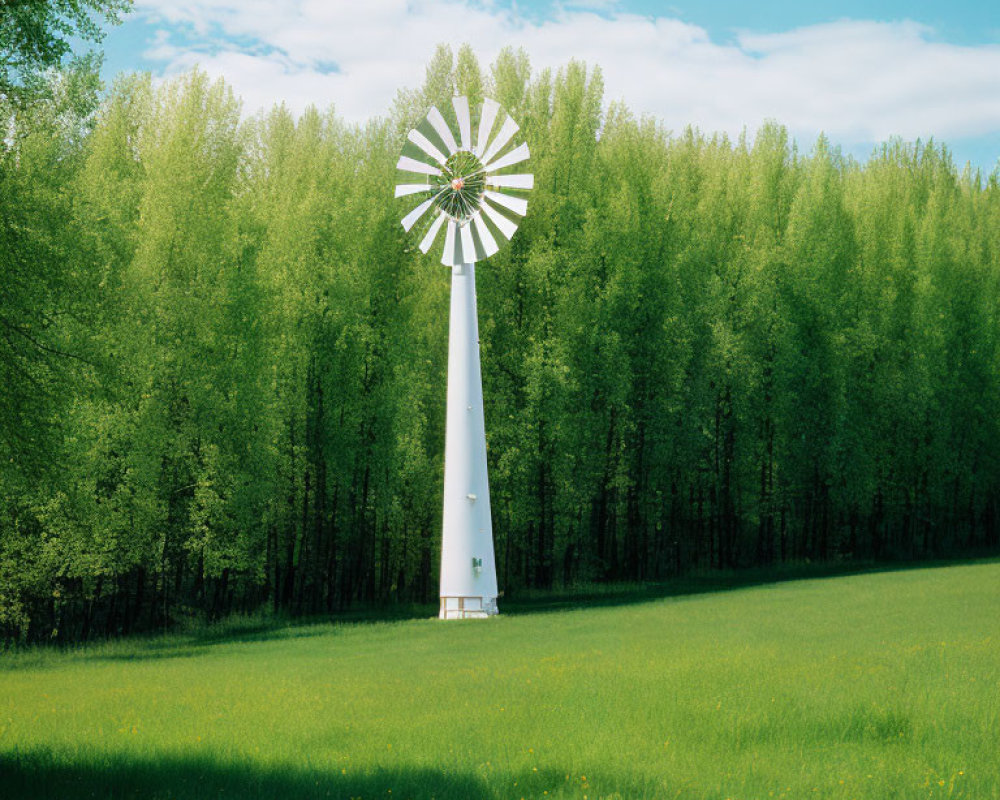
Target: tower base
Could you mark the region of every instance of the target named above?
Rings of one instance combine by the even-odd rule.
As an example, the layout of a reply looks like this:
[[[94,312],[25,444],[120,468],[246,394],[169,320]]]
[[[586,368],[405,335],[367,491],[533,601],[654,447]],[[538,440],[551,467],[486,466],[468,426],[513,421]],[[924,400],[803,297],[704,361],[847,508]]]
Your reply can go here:
[[[451,596],[441,596],[439,618],[443,620],[454,619],[485,618],[498,614],[497,597],[487,598],[476,596],[455,597]]]

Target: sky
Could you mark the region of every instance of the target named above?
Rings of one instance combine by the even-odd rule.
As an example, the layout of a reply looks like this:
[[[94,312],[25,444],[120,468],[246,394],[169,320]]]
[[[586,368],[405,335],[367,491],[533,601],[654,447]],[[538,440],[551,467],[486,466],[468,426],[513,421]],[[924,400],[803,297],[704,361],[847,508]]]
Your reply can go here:
[[[436,45],[470,43],[485,68],[505,45],[525,48],[534,70],[562,67],[573,58],[602,68],[606,101],[623,100],[634,113],[652,115],[676,132],[692,124],[705,132],[752,133],[767,119],[787,125],[802,150],[808,152],[821,132],[843,151],[864,160],[878,143],[894,136],[947,143],[957,163],[992,172],[1000,158],[1000,4],[995,0],[845,0],[790,3],[786,0],[672,0],[252,0],[135,0],[134,10],[121,25],[109,31],[104,44],[106,81],[121,71],[146,70],[163,79],[198,65],[212,76],[223,76],[243,99],[247,114],[281,101],[298,113],[311,104],[324,108],[332,104],[340,116],[356,123],[388,112],[399,88],[419,88]]]

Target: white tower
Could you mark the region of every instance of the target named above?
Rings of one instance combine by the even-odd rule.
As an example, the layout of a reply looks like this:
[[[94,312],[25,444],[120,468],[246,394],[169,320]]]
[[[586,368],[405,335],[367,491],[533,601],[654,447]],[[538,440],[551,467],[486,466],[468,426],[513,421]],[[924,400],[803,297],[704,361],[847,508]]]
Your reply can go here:
[[[452,103],[457,130],[433,107],[423,122],[410,132],[397,168],[423,181],[396,185],[395,197],[431,194],[401,220],[407,232],[422,221],[420,250],[427,254],[444,226],[446,235],[441,263],[452,268],[445,459],[443,531],[440,586],[440,619],[486,617],[497,613],[498,592],[492,531],[486,449],[475,282],[475,263],[497,253],[501,244],[511,239],[517,228],[516,217],[526,214],[527,200],[508,192],[532,189],[532,174],[512,174],[509,168],[529,158],[527,144],[509,147],[519,127],[493,100],[484,100],[477,122],[475,142],[468,98],[454,97]]]

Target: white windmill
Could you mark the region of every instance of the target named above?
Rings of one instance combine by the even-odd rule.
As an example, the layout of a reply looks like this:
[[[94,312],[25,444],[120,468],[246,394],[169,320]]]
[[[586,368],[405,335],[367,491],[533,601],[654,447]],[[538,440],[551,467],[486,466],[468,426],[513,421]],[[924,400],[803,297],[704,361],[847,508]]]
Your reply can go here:
[[[522,197],[499,190],[530,190],[533,186],[532,174],[512,174],[509,168],[529,158],[528,145],[511,146],[519,127],[492,99],[483,100],[475,136],[467,97],[453,97],[452,103],[458,135],[436,107],[411,131],[397,166],[412,182],[396,185],[395,197],[430,194],[401,220],[408,232],[420,223],[420,251],[427,253],[445,227],[445,239],[441,263],[452,268],[445,459],[443,531],[440,585],[440,619],[486,617],[497,613],[498,594],[490,509],[475,284],[475,263],[494,255],[517,229],[516,217],[525,215],[528,202]]]

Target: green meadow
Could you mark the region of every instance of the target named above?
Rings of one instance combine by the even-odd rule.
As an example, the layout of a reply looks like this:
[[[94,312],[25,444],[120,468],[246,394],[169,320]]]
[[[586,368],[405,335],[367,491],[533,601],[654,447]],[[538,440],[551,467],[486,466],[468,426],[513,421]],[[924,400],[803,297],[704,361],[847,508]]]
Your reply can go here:
[[[973,798],[1000,798],[1000,563],[989,563],[806,580],[696,594],[521,611],[485,621],[442,623],[431,619],[212,629],[183,636],[118,641],[63,651],[42,648],[5,654],[0,663],[0,795],[4,798],[587,798]]]

